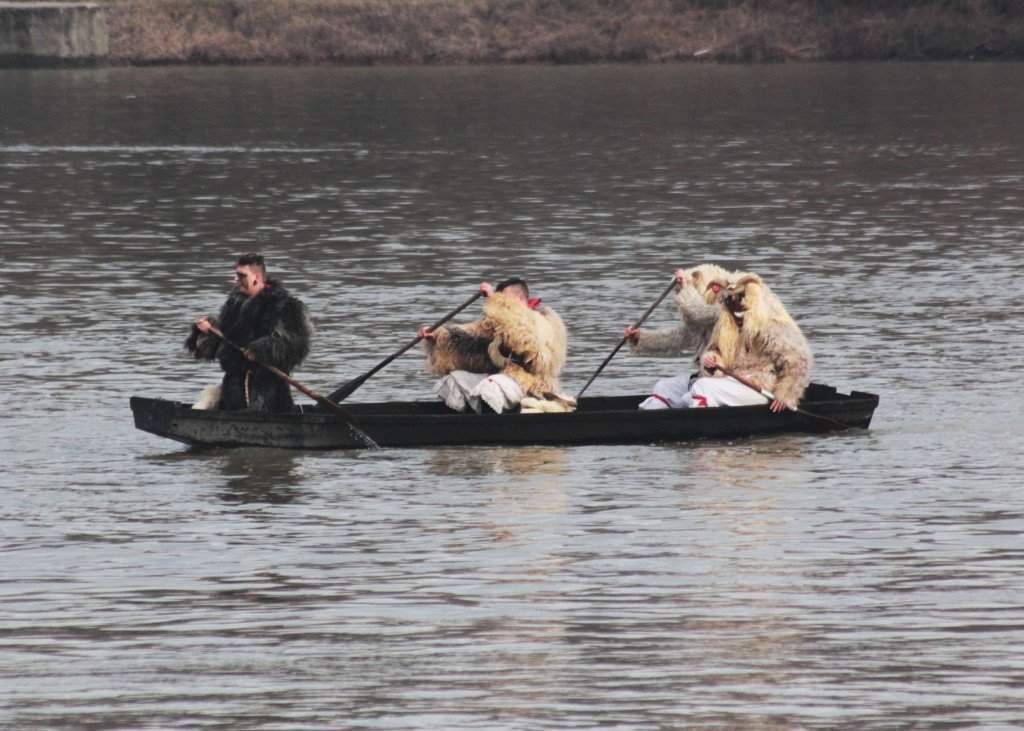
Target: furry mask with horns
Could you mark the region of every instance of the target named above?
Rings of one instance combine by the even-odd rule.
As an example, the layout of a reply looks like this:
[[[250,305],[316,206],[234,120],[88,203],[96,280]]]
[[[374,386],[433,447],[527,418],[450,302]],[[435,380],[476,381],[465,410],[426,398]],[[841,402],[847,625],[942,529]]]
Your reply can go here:
[[[718,294],[718,300],[723,309],[712,336],[712,342],[718,351],[724,366],[732,369],[738,350],[741,345],[751,346],[755,338],[777,325],[797,328],[795,323],[779,299],[756,273],[740,273],[732,284]]]

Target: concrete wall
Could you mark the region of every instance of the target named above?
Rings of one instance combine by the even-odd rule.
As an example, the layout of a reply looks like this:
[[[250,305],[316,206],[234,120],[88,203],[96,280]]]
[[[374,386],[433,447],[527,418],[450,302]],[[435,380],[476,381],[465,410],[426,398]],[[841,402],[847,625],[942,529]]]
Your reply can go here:
[[[0,2],[0,66],[10,66],[91,62],[106,58],[109,50],[106,14],[103,6],[95,3],[49,2]]]

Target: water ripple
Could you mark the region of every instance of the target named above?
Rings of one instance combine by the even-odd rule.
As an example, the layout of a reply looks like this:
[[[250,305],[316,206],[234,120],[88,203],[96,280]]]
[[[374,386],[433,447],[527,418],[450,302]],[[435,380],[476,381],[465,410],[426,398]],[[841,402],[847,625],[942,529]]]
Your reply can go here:
[[[1021,245],[1021,132],[1020,70],[1010,65],[898,66],[508,68],[504,69],[131,69],[0,73],[0,97],[13,100],[0,128],[1,386],[10,403],[0,423],[3,550],[0,554],[0,708],[8,728],[404,729],[693,728],[1016,728],[1024,679],[1020,476],[1017,296],[1013,263]],[[522,273],[570,325],[569,391],[580,386],[678,267],[705,261],[761,272],[786,302],[815,347],[818,380],[883,395],[870,432],[625,447],[395,450],[361,454],[242,450],[189,451],[132,429],[126,397],[140,393],[189,400],[219,374],[182,353],[188,322],[222,303],[236,252],[261,249],[277,275],[309,304],[319,326],[315,352],[296,375],[324,391],[368,369],[487,280]],[[593,387],[603,393],[638,393],[685,363],[620,354]],[[431,382],[412,353],[365,384],[360,400],[429,398]],[[650,323],[667,327],[676,316],[666,304]]]

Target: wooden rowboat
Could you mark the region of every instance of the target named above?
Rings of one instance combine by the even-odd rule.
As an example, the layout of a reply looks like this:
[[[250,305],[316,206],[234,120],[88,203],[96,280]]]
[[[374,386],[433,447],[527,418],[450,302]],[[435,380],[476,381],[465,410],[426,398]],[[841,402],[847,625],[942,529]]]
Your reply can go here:
[[[767,405],[705,409],[641,411],[636,408],[645,396],[588,397],[581,400],[576,412],[547,414],[469,414],[452,412],[439,401],[427,401],[343,404],[357,426],[382,447],[424,447],[462,445],[565,445],[670,442],[793,432],[826,432],[848,427],[867,428],[880,399],[877,395],[853,390],[848,396],[827,385],[811,384],[801,403],[801,412],[771,413]],[[193,410],[188,404],[134,396],[129,400],[137,429],[197,447],[225,447],[252,446],[300,449],[365,449],[365,443],[353,435],[346,420],[317,406],[303,407],[300,413],[270,414],[242,411]]]

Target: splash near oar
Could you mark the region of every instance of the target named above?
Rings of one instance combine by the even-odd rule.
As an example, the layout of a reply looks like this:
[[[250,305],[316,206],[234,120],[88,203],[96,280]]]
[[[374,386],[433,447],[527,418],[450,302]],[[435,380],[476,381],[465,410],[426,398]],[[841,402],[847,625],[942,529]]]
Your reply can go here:
[[[629,340],[628,336],[624,336],[582,388],[576,395],[577,403],[584,393],[622,347]],[[670,284],[658,298],[643,314],[633,325],[634,328],[639,328],[668,295],[677,285],[677,281],[674,277]]]

